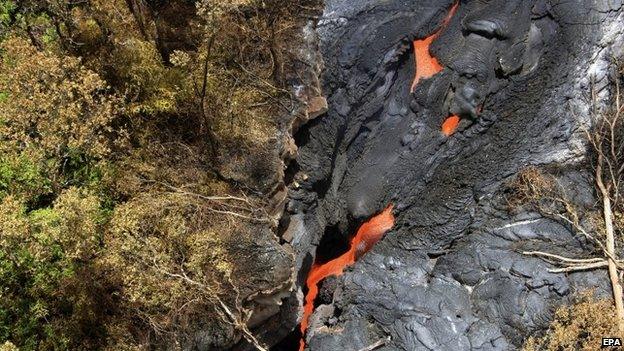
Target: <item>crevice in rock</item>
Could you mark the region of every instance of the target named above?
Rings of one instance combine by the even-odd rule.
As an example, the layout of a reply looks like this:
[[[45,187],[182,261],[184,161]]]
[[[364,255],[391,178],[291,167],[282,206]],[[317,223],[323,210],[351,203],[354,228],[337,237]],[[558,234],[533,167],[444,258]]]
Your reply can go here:
[[[302,334],[306,333],[310,320],[309,320],[317,305],[317,299],[319,296],[319,285],[327,278],[341,275],[346,268],[354,264],[358,259],[372,248],[394,224],[393,206],[391,203],[381,212],[362,224],[356,233],[350,240],[347,251],[332,259],[326,262],[315,261],[310,270],[306,283],[308,290],[305,295],[304,310],[304,314],[300,326]],[[305,340],[302,338],[299,350],[303,350],[305,346]],[[324,296],[327,301],[330,296]],[[324,247],[320,250],[327,250]]]
[[[270,348],[270,351],[291,351],[296,350],[299,348],[301,337],[302,339],[302,334],[299,328],[296,328],[277,344]]]
[[[315,264],[324,264],[340,256],[349,250],[349,238],[341,232],[337,225],[327,227],[316,249]]]

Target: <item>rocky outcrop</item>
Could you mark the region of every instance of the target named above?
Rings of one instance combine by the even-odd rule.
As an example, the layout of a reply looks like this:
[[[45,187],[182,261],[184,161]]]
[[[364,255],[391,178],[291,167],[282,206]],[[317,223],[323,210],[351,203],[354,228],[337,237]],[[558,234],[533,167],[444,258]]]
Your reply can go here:
[[[299,183],[306,180],[306,175],[298,171],[298,165],[294,162],[298,153],[297,143],[293,137],[301,127],[327,112],[328,105],[321,88],[320,75],[323,68],[323,61],[320,55],[315,21],[311,20],[301,23],[301,26],[293,36],[293,42],[288,47],[289,52],[284,55],[289,58],[285,63],[284,72],[286,81],[291,88],[292,99],[284,102],[292,106],[289,112],[281,117],[276,146],[280,166],[276,170],[275,180],[266,205],[267,211],[276,224],[275,230],[282,249],[291,254],[293,259],[291,267],[278,267],[283,272],[288,272],[289,276],[282,285],[249,297],[248,303],[254,310],[248,325],[263,344],[275,345],[291,333],[298,322],[298,312],[301,295],[295,283],[303,262],[295,252],[300,250],[294,249],[306,234],[299,217],[291,215],[292,203],[289,199],[288,194],[290,188],[295,189],[299,187]],[[231,349],[236,350],[254,350],[253,346],[243,341]]]

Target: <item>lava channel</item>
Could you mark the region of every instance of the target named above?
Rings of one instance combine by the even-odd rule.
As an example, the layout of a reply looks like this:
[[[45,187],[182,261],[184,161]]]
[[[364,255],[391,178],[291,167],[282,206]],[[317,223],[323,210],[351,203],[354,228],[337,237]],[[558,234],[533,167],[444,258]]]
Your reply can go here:
[[[394,224],[393,205],[391,204],[380,213],[374,216],[366,222],[361,225],[355,235],[350,242],[349,250],[340,256],[325,263],[320,264],[314,263],[312,266],[306,281],[308,292],[305,298],[304,307],[304,312],[300,327],[302,338],[300,342],[300,351],[305,348],[305,343],[304,339],[310,317],[314,310],[314,302],[318,293],[318,283],[327,277],[334,275],[338,276],[342,274],[345,268],[354,264],[356,260],[372,248]]]

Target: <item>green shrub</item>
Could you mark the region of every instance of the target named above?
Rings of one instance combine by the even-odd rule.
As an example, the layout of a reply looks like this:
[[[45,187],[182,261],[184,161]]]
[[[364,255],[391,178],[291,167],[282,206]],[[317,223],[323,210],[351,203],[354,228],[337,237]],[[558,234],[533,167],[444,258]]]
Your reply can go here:
[[[78,272],[87,268],[100,249],[102,213],[98,198],[75,188],[71,188],[62,192],[51,207],[27,212],[24,204],[12,196],[5,197],[0,204],[0,287],[0,341],[12,341],[24,350],[46,349],[69,350],[88,339],[71,321],[93,313],[79,310],[75,301],[80,299],[81,289],[75,289]]]
[[[4,156],[0,156],[0,200],[9,195],[19,196],[27,201],[33,201],[39,196],[45,195],[50,192],[51,188],[50,180],[46,178],[40,166],[34,162],[25,152],[15,155],[8,154]]]

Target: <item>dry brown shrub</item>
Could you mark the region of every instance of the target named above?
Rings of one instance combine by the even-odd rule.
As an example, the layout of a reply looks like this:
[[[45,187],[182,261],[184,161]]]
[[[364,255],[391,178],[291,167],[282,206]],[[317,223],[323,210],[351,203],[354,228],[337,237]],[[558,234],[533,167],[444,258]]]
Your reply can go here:
[[[606,299],[596,300],[588,293],[582,293],[574,304],[560,307],[555,313],[555,317],[546,335],[538,338],[532,337],[528,339],[524,346],[523,351],[550,351],[585,350],[589,351],[599,349],[602,337],[624,337],[618,330],[618,324],[612,301]]]
[[[521,170],[508,184],[509,195],[507,197],[508,205],[511,211],[527,204],[533,204],[548,197],[552,197],[557,189],[556,181],[552,175],[546,173],[534,166],[530,166]]]

